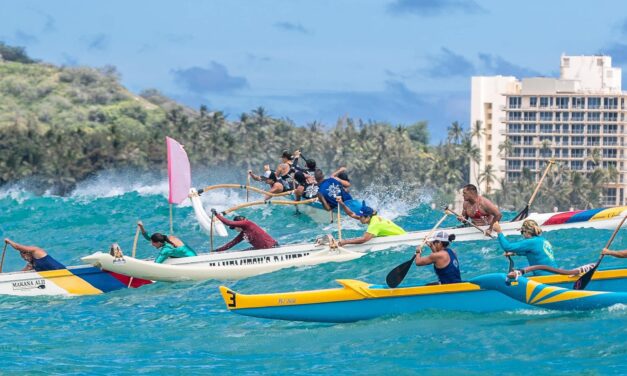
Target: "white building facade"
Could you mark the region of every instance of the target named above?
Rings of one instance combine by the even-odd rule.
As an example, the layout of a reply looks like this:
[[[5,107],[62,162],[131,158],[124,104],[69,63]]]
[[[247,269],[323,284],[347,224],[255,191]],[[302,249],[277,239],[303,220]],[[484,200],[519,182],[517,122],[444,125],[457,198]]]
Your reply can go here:
[[[471,183],[477,184],[482,192],[500,188],[500,181],[514,181],[520,179],[524,167],[539,177],[551,156],[562,166],[584,173],[598,167],[615,167],[618,172],[617,181],[604,187],[604,204],[610,206],[626,204],[627,173],[625,163],[625,104],[627,93],[621,92],[621,68],[612,68],[610,56],[561,56],[560,78],[524,78],[519,80],[514,77],[495,76],[491,77],[472,77],[471,108],[471,126],[475,128],[478,121],[483,131],[473,135],[472,142],[481,152],[480,162],[471,161],[470,166]],[[486,171],[490,171],[497,181],[488,188],[485,177]]]

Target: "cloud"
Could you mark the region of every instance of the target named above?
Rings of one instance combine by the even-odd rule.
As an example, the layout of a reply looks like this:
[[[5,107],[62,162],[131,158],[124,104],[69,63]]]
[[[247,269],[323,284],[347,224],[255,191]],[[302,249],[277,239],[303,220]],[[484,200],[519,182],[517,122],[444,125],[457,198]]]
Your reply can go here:
[[[427,68],[425,72],[428,76],[436,78],[443,78],[457,76],[469,76],[475,73],[475,68],[472,62],[467,59],[463,56],[457,54],[446,48],[442,47],[440,52],[438,55],[430,56],[429,59],[432,63],[431,67]]]
[[[88,50],[105,51],[109,48],[110,40],[108,36],[102,33],[98,34],[82,38],[82,39],[86,44]]]
[[[22,30],[18,29],[15,33],[15,41],[21,44],[25,44],[26,45],[38,42],[38,38],[35,36],[31,34],[27,33]]]
[[[519,78],[524,77],[532,77],[543,76],[540,72],[511,63],[499,56],[485,53],[479,53],[478,55],[482,65],[481,70],[487,74],[498,75],[511,75]]]
[[[41,15],[45,17],[45,22],[43,28],[43,33],[51,33],[56,31],[56,22],[54,18],[50,15],[42,12]]]
[[[300,24],[301,23],[294,24],[296,23],[284,22],[278,22],[273,25],[277,28],[290,32],[293,32],[305,34],[311,34],[311,32]]]
[[[229,75],[226,67],[212,60],[208,68],[199,67],[197,66],[184,69],[171,70],[176,82],[180,85],[192,92],[200,94],[213,92],[214,93],[218,92],[222,93],[229,92],[248,87],[248,83],[245,77],[237,77]]]
[[[410,14],[426,17],[435,16],[443,14],[448,14],[456,12],[471,14],[487,13],[487,11],[472,0],[396,0],[387,5],[388,12],[395,15]]]

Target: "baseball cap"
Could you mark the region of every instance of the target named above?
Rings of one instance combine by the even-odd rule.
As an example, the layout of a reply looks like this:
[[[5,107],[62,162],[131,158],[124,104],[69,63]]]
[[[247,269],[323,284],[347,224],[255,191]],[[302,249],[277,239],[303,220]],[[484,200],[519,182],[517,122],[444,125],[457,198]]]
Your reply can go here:
[[[360,209],[356,214],[361,217],[368,217],[373,215],[374,211],[372,208],[366,205],[365,201],[362,201],[362,206]]]
[[[443,242],[449,242],[449,234],[445,231],[438,231],[432,236],[427,239],[428,242],[438,241]]]

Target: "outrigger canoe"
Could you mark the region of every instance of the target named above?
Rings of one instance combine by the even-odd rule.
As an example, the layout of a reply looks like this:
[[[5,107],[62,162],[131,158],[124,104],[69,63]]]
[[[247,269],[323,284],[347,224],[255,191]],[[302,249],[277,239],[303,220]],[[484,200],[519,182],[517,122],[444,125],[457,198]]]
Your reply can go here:
[[[73,296],[80,295],[95,295],[125,288],[136,288],[153,282],[135,278],[131,281],[129,277],[112,272],[88,266],[81,266],[71,266],[65,269],[38,272],[34,271],[25,271],[4,273],[0,274],[0,295],[32,296],[49,295]]]
[[[232,312],[243,315],[271,319],[314,322],[352,322],[390,315],[406,314],[429,310],[480,312],[507,311],[534,308],[554,310],[589,310],[607,307],[617,304],[627,304],[627,269],[597,270],[587,290],[570,290],[577,277],[557,275],[526,278],[521,276],[516,282],[507,284],[505,273],[496,273],[479,276],[465,282],[454,284],[395,288],[379,285],[373,285],[359,280],[336,280],[343,287],[334,289],[252,295],[241,294],[221,285],[220,291],[228,309]]]
[[[152,280],[173,282],[177,281],[214,279],[219,280],[236,280],[276,271],[284,268],[327,263],[348,261],[361,257],[366,251],[379,251],[401,246],[415,246],[421,243],[429,230],[406,233],[402,235],[375,238],[363,244],[349,244],[338,250],[330,250],[329,246],[315,242],[287,245],[275,248],[245,251],[229,251],[217,253],[206,253],[199,256],[167,260],[162,264],[156,264],[150,260],[142,260],[124,256],[125,262],[115,262],[115,258],[106,253],[98,252],[81,259],[86,263],[132,277]],[[621,220],[620,215],[627,207],[609,208],[551,214],[531,214],[529,218],[536,219],[545,231],[584,227],[600,229],[614,229]],[[488,238],[471,226],[445,229],[457,236],[456,241],[484,240]],[[522,221],[502,223],[503,233],[507,235],[519,234]]]

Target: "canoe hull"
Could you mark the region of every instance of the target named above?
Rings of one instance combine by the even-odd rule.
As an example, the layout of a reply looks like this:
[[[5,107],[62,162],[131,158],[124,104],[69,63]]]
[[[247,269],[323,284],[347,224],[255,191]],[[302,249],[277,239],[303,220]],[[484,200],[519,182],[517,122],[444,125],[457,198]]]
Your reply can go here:
[[[0,295],[29,296],[61,296],[94,295],[129,287],[129,277],[87,266],[76,266],[65,269],[41,272],[32,271],[5,273],[0,274]],[[133,279],[130,287],[135,288],[152,282],[147,280]]]
[[[515,299],[500,291],[482,288],[479,284],[466,282],[458,284],[429,286],[415,286],[393,289],[352,280],[337,280],[344,287],[336,289],[254,295],[239,294],[223,286],[219,288],[228,309],[237,314],[263,318],[296,321],[323,322],[351,322],[385,316],[415,313],[427,310],[482,312],[505,311],[535,308],[573,310],[598,308],[622,302],[627,303],[627,268],[614,270],[598,271],[588,289],[618,292],[604,301],[600,301],[586,306],[573,301],[569,304],[564,301],[561,306],[548,304],[530,304],[530,301]],[[576,278],[561,276],[545,276],[529,279],[535,283],[550,287],[561,286],[570,288]],[[505,279],[503,274],[489,275],[491,279],[504,283]],[[525,290],[526,285],[519,288]]]

